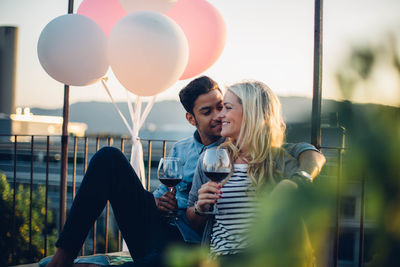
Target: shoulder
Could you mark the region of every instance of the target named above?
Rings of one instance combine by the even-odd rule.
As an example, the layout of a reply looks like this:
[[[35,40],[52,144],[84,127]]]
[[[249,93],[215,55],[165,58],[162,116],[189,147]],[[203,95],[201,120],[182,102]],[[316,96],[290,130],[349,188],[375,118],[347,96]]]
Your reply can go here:
[[[311,150],[314,151],[319,152],[314,146],[308,143],[304,142],[299,142],[301,143],[284,143],[282,147],[292,156],[296,159],[298,159],[301,153],[305,151]]]
[[[277,159],[277,168],[283,170],[283,173],[285,177],[289,177],[290,176],[297,170],[298,166],[298,162],[295,157],[294,157],[290,154],[284,149],[282,149],[280,155]]]
[[[177,147],[176,148],[185,146],[192,145],[195,141],[194,137],[192,136],[193,137],[188,137],[180,140],[175,143],[173,147]]]

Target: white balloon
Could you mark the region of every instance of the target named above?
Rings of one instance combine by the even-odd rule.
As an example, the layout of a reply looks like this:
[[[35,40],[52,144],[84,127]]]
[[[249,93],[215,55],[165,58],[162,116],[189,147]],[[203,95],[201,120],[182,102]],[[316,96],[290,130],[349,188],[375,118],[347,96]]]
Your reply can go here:
[[[166,13],[168,11],[175,5],[178,0],[119,0],[124,9],[129,13],[140,11],[148,10],[149,11],[154,11],[162,13]]]
[[[99,80],[106,72],[108,68],[107,51],[107,39],[102,29],[92,20],[85,16],[77,14],[66,14],[58,17],[49,22],[42,31],[39,38],[37,49],[39,60],[42,66],[51,77],[60,82],[68,85],[79,86],[83,86],[91,84]]]
[[[116,77],[125,88],[137,95],[142,96],[150,96],[155,95],[167,89],[179,79],[185,69],[188,59],[188,44],[185,35],[179,26],[172,20],[166,16],[156,12],[143,11],[129,14],[121,19],[113,28],[110,34],[108,44],[108,56],[111,67]]]

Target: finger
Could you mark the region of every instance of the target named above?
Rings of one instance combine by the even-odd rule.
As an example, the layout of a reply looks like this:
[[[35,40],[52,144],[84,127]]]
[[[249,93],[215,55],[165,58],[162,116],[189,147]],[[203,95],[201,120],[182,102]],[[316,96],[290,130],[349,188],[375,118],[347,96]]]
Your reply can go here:
[[[162,196],[160,199],[162,202],[169,203],[173,205],[175,205],[175,204],[177,201],[175,197],[166,196]]]
[[[163,212],[169,212],[169,209],[168,209],[163,206],[158,206],[158,210],[162,211]]]
[[[170,199],[176,199],[176,197],[175,193],[171,192],[168,192],[164,194],[163,197]]]
[[[207,182],[209,183],[205,183],[208,184],[210,186],[217,188],[221,188],[222,187],[221,184],[211,181]]]
[[[159,204],[160,202],[159,206],[167,210],[167,211],[171,210],[175,210],[177,206],[175,201],[171,203],[167,201],[165,201],[165,198],[160,198]]]
[[[206,211],[210,209],[210,206],[216,203],[216,200],[199,200],[197,203],[197,207],[202,211]]]
[[[198,191],[199,196],[202,193],[209,193],[220,194],[222,193],[220,189],[220,188],[213,186],[207,185],[203,185],[205,186],[202,186]]]
[[[172,198],[164,197],[163,196],[162,201],[163,203],[168,204],[174,207],[176,207],[177,203],[177,202],[176,198],[170,199]]]
[[[168,211],[177,209],[176,208],[176,206],[169,203],[164,202],[162,205],[162,207],[166,209]]]
[[[161,211],[162,212],[166,212],[170,211],[164,206],[164,203],[161,198],[160,198],[156,199],[156,201],[157,209]]]
[[[206,194],[202,194],[198,196],[198,199],[201,200],[207,200],[214,201],[220,198],[221,198],[221,196],[216,194],[212,194],[204,193]]]

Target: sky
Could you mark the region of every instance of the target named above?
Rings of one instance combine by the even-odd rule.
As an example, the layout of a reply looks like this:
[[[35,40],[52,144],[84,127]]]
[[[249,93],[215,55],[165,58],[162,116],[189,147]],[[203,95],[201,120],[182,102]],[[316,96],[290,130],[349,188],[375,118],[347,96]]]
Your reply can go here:
[[[301,96],[312,97],[313,61],[314,0],[244,0],[209,0],[221,13],[225,21],[227,29],[227,41],[223,52],[215,64],[202,74],[210,76],[223,86],[246,79],[261,80],[271,87],[273,91],[282,96]],[[377,43],[385,38],[388,32],[393,32],[400,37],[400,0],[325,0],[323,4],[323,75],[322,86],[323,98],[342,100],[335,78],[335,74],[354,45]],[[17,61],[16,106],[52,108],[62,107],[63,101],[63,85],[50,77],[40,65],[37,55],[37,44],[41,31],[53,19],[68,12],[68,0],[0,0],[0,26],[18,26],[19,32]],[[372,86],[365,92],[357,93],[352,100],[358,102],[368,102],[395,105],[400,105],[400,82],[398,77],[389,69],[377,73]],[[93,85],[82,87],[70,87],[70,103],[81,101],[111,101],[99,82]],[[108,72],[110,91],[116,101],[126,101],[126,93],[111,72]],[[177,82],[170,88],[157,96],[157,101],[176,98],[180,89],[188,83],[190,79]],[[82,0],[75,0],[74,7],[75,13]]]

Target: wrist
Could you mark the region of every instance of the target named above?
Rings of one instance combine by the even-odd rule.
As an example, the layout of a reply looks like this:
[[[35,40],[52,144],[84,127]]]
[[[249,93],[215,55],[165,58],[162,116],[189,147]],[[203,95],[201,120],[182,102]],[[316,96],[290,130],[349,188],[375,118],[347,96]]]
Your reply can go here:
[[[201,216],[205,216],[204,212],[199,209],[198,207],[198,203],[197,200],[194,204],[194,210],[195,214]]]
[[[290,178],[290,180],[294,182],[299,186],[306,186],[311,184],[313,180],[312,176],[308,173],[305,171],[296,171]]]

